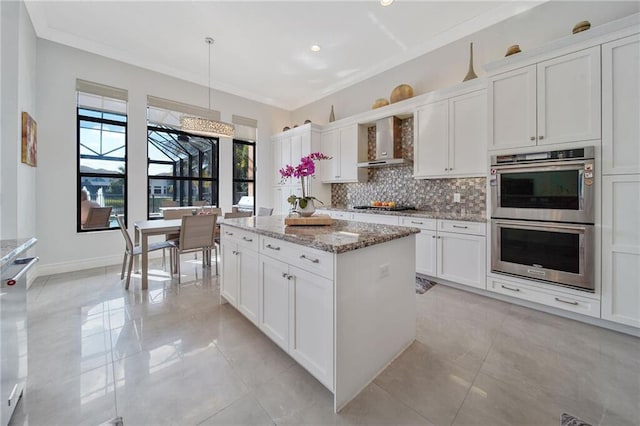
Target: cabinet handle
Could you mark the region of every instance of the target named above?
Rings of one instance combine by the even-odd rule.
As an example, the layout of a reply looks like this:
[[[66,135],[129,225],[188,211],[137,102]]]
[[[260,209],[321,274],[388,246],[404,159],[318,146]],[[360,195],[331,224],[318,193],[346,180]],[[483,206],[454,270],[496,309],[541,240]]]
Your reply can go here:
[[[437,237],[434,235],[432,235],[432,238],[434,239]]]
[[[303,259],[309,261],[313,263],[319,263],[319,259],[315,258],[310,258],[303,254],[303,255],[300,256],[300,259]]]
[[[267,248],[278,251],[280,250],[280,247],[274,246],[270,245],[272,244],[267,244],[266,247]]]
[[[250,242],[254,241],[253,240],[253,239],[245,237],[241,238],[245,241]]]
[[[468,226],[454,225],[452,225],[453,228],[466,229],[468,229]]]
[[[500,286],[504,289],[506,289],[512,291],[518,292],[521,290],[518,288],[514,288],[503,285]]]
[[[448,168],[445,168],[444,171],[448,171]]]
[[[9,393],[8,402],[8,406],[11,406],[11,403],[14,398],[18,388],[18,384],[14,384],[14,385],[10,394]]]
[[[437,236],[437,239],[441,239],[441,236]]]
[[[233,255],[237,255],[239,253],[237,251],[233,250],[232,253]]]
[[[287,278],[287,280],[289,275],[285,272],[283,272],[282,275],[283,278]]]
[[[409,223],[416,224],[421,224],[422,226],[423,222],[416,221],[412,221]]]
[[[540,137],[539,135],[539,140],[543,140],[544,138],[545,137],[541,135]]]
[[[225,235],[230,235],[230,236],[234,234],[231,232],[225,231]]]
[[[527,269],[527,273],[528,273],[541,276],[546,276],[546,272],[545,271],[541,271],[529,269]]]
[[[561,299],[557,297],[555,297],[555,300],[559,302],[576,306],[579,304],[577,301],[566,301]]]
[[[338,175],[334,176],[334,178],[339,178],[340,176],[341,175]]]
[[[531,136],[530,139],[531,141],[535,141],[536,137],[535,139],[535,136]]]
[[[287,276],[287,280],[290,280],[294,278],[294,276],[289,274]]]

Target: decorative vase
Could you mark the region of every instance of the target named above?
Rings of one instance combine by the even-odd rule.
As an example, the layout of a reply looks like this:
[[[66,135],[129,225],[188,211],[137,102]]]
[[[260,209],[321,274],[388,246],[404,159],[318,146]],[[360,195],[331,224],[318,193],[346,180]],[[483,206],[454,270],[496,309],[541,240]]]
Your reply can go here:
[[[474,71],[473,66],[473,43],[470,43],[470,55],[468,72],[464,79],[463,78],[463,82],[477,78],[477,76]]]
[[[313,215],[314,214],[316,209],[315,207],[314,200],[312,199],[306,199],[307,203],[305,207],[304,208],[300,207],[300,202],[298,205],[297,212],[300,216],[304,217],[308,217]]]
[[[413,89],[410,85],[406,84],[401,84],[394,88],[390,96],[390,103],[392,104],[413,97]]]
[[[334,107],[335,106],[331,105],[331,109],[330,113],[329,122],[334,122],[335,120],[335,116]]]
[[[389,101],[387,99],[383,98],[378,98],[380,99],[376,99],[372,106],[372,109],[375,109],[389,105]]]

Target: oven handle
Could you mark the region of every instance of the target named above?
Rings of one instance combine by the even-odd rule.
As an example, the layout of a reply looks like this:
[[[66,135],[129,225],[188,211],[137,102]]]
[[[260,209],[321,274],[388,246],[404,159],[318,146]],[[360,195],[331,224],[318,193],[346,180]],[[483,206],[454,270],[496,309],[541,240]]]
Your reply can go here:
[[[493,219],[492,222],[496,225],[505,225],[516,228],[520,229],[543,230],[569,230],[581,232],[585,231],[589,227],[594,225],[577,225],[557,223],[552,224],[547,222],[535,222],[517,221],[509,220]]]
[[[491,169],[495,169],[496,171],[507,170],[516,170],[524,172],[537,171],[559,170],[568,169],[576,169],[576,166],[581,166],[580,169],[584,170],[584,164],[591,161],[586,159],[580,159],[576,160],[561,160],[549,162],[533,163],[523,163],[509,164],[491,165]]]

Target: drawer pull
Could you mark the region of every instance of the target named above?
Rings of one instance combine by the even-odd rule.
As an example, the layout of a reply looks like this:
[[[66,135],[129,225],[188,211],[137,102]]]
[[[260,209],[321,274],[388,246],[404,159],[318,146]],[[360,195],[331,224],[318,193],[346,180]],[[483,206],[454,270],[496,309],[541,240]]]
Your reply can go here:
[[[239,254],[239,252],[234,250],[233,249],[232,254],[237,255]]]
[[[285,272],[283,272],[282,275],[283,278],[288,278],[288,274]]]
[[[555,297],[555,300],[559,302],[576,306],[579,304],[577,301],[566,301],[561,299],[557,297]]]
[[[468,226],[454,225],[452,225],[454,229],[455,228],[464,229],[468,229]]]
[[[242,237],[243,240],[248,242],[252,242],[253,240],[253,239],[245,237]]]
[[[316,258],[312,258],[308,257],[304,254],[300,256],[300,259],[303,259],[311,262],[316,264],[320,262],[320,260]]]
[[[266,247],[267,248],[274,250],[279,251],[281,248],[277,246],[272,246],[271,244],[267,244]]]
[[[518,288],[514,288],[503,285],[500,286],[504,289],[506,289],[512,291],[518,292],[521,290]]]
[[[229,235],[230,236],[235,235],[231,232],[225,231],[225,235]]]
[[[422,225],[423,223],[424,222],[415,221],[411,221],[412,224],[418,224]]]

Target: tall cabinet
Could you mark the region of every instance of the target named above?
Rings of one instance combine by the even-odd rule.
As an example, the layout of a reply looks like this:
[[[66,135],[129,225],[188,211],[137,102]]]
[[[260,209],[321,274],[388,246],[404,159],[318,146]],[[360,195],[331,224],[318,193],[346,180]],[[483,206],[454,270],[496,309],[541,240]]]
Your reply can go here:
[[[273,214],[287,214],[289,210],[289,204],[287,200],[290,195],[302,196],[302,189],[299,179],[287,179],[283,183],[279,171],[287,165],[297,166],[301,158],[313,152],[322,151],[320,127],[311,123],[273,135],[271,139],[272,157],[272,196],[274,210]],[[331,197],[330,185],[323,184],[316,172],[316,179],[307,179],[307,187],[305,191],[308,196],[313,196],[326,203],[330,203]],[[320,168],[320,164],[315,164]]]
[[[602,167],[603,171],[602,200],[603,204],[602,219],[602,317],[608,320],[640,328],[640,222],[638,215],[640,208],[640,34],[631,36],[610,42],[602,45]]]

